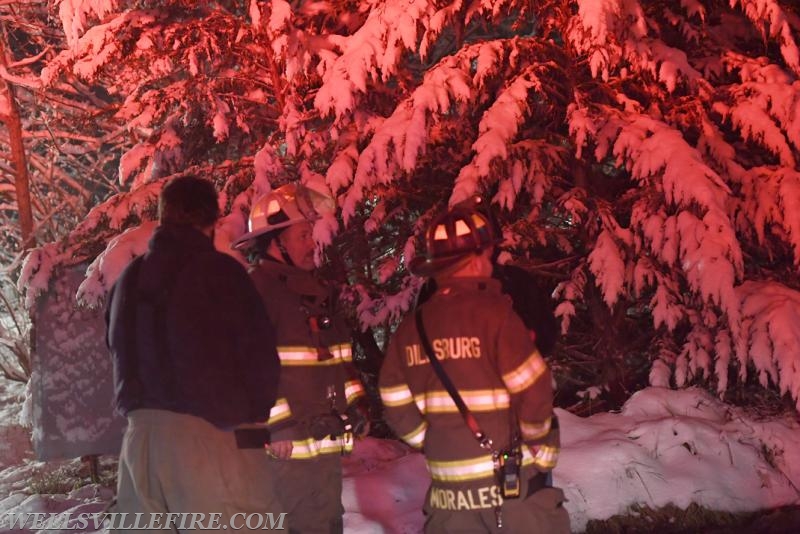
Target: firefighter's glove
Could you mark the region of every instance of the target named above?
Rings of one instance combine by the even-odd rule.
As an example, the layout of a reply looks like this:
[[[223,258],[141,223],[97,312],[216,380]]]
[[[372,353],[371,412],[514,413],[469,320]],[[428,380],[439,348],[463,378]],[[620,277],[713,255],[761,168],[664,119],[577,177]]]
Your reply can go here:
[[[309,431],[312,437],[316,440],[321,440],[329,437],[333,439],[341,435],[346,431],[345,422],[340,415],[335,413],[318,415],[312,418],[309,423]]]
[[[370,421],[367,408],[361,403],[356,403],[349,406],[345,412],[351,431],[355,437],[363,437],[369,434],[370,426]]]

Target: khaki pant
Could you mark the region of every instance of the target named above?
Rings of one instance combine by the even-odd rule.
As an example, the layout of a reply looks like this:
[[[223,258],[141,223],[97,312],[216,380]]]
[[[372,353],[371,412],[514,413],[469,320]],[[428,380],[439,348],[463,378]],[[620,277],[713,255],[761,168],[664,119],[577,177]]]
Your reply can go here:
[[[116,509],[109,511],[120,513],[143,513],[142,524],[148,525],[152,514],[182,513],[205,514],[205,527],[210,523],[210,514],[219,514],[219,525],[243,525],[248,515],[272,513],[276,520],[282,511],[274,494],[273,485],[264,466],[265,453],[262,449],[242,450],[237,448],[233,432],[223,432],[201,418],[162,410],[141,409],[128,414],[128,426],[124,436],[119,465]],[[180,531],[180,521],[175,522],[166,531]],[[239,530],[243,532],[260,531],[245,527]],[[133,519],[128,519],[124,524],[129,527]],[[184,528],[190,525],[190,521],[184,521]],[[139,534],[148,530],[135,530]],[[115,531],[127,532],[124,528]]]
[[[524,498],[504,500],[500,508],[502,528],[497,526],[497,518],[495,510],[491,507],[471,510],[448,510],[431,507],[431,488],[426,499],[425,511],[426,517],[425,534],[519,534],[565,534],[570,532],[568,513],[563,506],[564,496],[562,489],[545,487]],[[528,477],[523,477],[522,496],[528,495]],[[496,494],[493,492],[480,492],[485,496]],[[482,502],[476,498],[469,502]],[[483,501],[491,501],[491,497]]]
[[[343,519],[344,509],[341,502],[342,484],[341,458],[337,455],[324,455],[315,459],[303,460],[283,460],[267,459],[272,479],[276,481],[282,508],[289,513],[288,518],[291,533],[308,534],[339,534],[343,532]]]

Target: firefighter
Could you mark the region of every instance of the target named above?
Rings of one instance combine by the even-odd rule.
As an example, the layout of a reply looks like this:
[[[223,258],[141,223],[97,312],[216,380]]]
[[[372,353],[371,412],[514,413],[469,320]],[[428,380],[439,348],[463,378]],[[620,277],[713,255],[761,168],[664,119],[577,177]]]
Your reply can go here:
[[[501,291],[512,299],[512,306],[515,312],[523,321],[542,355],[547,359],[553,354],[559,332],[559,325],[554,312],[554,303],[549,291],[543,287],[542,280],[521,267],[510,264],[497,264],[499,250],[492,253],[493,270],[491,276],[501,282]],[[464,201],[460,207],[478,210],[487,217],[495,234],[499,235],[499,224],[488,209],[483,207],[482,198],[475,196]],[[436,278],[429,278],[423,285],[417,298],[417,306],[422,304],[436,292]]]
[[[268,462],[281,490],[281,496],[292,532],[312,533],[343,532],[341,456],[352,451],[354,437],[367,434],[368,426],[363,407],[364,390],[352,363],[351,337],[331,288],[315,277],[313,222],[324,212],[333,212],[333,198],[302,185],[287,184],[257,199],[252,206],[249,221],[249,232],[233,243],[236,248],[251,248],[261,258],[251,272],[251,277],[262,298],[277,335],[277,348],[282,368],[278,400],[270,415],[269,422],[273,440],[268,449]]]
[[[462,205],[435,217],[426,233],[426,253],[412,260],[409,268],[416,274],[436,278],[437,291],[401,323],[389,343],[378,381],[388,424],[408,444],[424,452],[432,480],[425,502],[425,532],[497,532],[556,533],[569,531],[569,518],[563,506],[564,492],[548,484],[548,473],[554,468],[558,454],[558,425],[553,410],[553,392],[550,372],[521,319],[514,313],[510,298],[502,294],[499,280],[491,278],[493,264],[491,258],[496,242],[489,219],[473,207]]]

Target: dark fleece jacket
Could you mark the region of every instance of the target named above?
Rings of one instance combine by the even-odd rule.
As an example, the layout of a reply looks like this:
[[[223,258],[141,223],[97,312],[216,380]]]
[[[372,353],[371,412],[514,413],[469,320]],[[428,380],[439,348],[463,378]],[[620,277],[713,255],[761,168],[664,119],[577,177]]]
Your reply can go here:
[[[126,268],[112,289],[106,313],[107,339],[114,365],[116,406],[123,415],[137,408],[161,409],[198,416],[221,428],[229,428],[242,423],[266,421],[276,398],[280,367],[275,345],[275,335],[260,298],[243,267],[230,256],[216,251],[211,240],[198,230],[190,227],[163,225],[157,228],[149,244],[149,251]]]

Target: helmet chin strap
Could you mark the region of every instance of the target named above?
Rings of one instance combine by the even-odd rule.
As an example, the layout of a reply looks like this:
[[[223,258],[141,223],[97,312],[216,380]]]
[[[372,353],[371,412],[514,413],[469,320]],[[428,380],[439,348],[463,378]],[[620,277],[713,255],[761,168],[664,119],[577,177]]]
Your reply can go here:
[[[296,267],[295,263],[292,260],[288,252],[282,243],[280,235],[276,239],[276,245],[281,254],[282,258],[287,265],[294,267]]]

